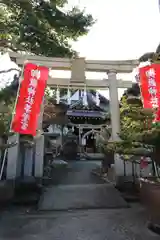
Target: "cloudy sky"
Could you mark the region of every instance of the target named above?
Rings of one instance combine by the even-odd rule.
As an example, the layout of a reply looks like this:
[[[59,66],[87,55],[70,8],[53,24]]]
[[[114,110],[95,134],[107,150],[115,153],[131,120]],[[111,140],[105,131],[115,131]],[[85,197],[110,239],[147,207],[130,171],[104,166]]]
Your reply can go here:
[[[72,5],[77,4],[81,6],[81,8],[86,8],[86,12],[92,13],[97,20],[97,22],[90,31],[88,35],[82,38],[76,43],[75,42],[74,46],[78,52],[79,51],[81,56],[84,56],[89,59],[108,59],[112,60],[119,59],[125,59],[138,58],[142,54],[147,51],[154,51],[160,40],[160,33],[159,29],[160,23],[160,15],[158,5],[158,0],[69,0],[71,6]]]
[[[154,51],[160,41],[160,33],[159,29],[160,23],[160,15],[158,5],[158,0],[69,0],[69,7],[74,5],[78,5],[82,8],[85,8],[87,12],[92,14],[97,19],[97,23],[93,26],[88,35],[84,37],[79,39],[79,41],[73,44],[74,48],[81,54],[79,55],[87,58],[85,59],[113,60],[132,59],[137,58],[144,53],[148,51]],[[104,95],[108,96],[108,92],[105,92]],[[120,96],[122,91],[119,90]]]

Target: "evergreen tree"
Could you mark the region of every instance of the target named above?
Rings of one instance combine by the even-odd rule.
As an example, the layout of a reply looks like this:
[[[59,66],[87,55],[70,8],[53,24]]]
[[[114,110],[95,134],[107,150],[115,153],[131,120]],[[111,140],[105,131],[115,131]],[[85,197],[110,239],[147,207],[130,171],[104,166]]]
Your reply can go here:
[[[128,89],[124,94],[121,100],[120,115],[121,125],[121,129],[119,134],[121,141],[119,142],[113,142],[109,143],[105,149],[107,151],[115,152],[119,153],[123,155],[129,155],[146,156],[151,157],[153,161],[160,165],[160,124],[153,124],[153,120],[155,116],[157,109],[144,109],[142,104],[139,85],[137,84],[133,84],[132,88]],[[159,46],[155,53],[144,54],[140,59],[140,61],[146,61],[150,60],[155,63],[159,63]]]
[[[37,55],[40,55],[56,57],[73,57],[76,53],[71,46],[71,41],[76,41],[79,37],[87,34],[94,21],[91,14],[86,14],[77,7],[73,7],[72,10],[68,11],[63,10],[68,2],[67,0],[1,0],[0,17],[0,27],[4,37],[6,35],[6,42],[3,41],[4,47],[8,47],[13,51],[19,51],[30,52]]]
[[[92,16],[82,11],[77,7],[74,7],[70,10],[66,11],[64,6],[68,4],[68,0],[2,0],[0,6],[0,32],[1,36],[0,43],[0,49],[5,50],[10,49],[11,51],[41,55],[52,57],[73,57],[78,54],[71,48],[71,41],[76,41],[79,37],[87,34],[90,28],[94,23]],[[4,87],[0,92],[0,104],[13,105],[17,92],[19,79],[15,79],[11,84]],[[4,122],[8,123],[9,122],[4,120],[4,116],[7,120],[11,119],[3,113],[3,116],[0,117],[0,121],[3,125]],[[3,134],[4,128],[8,130],[8,125],[6,123],[4,127],[0,126],[1,130],[0,130]],[[61,96],[66,93],[66,89],[61,89]],[[10,108],[10,116],[12,111]],[[55,90],[53,90],[54,94]]]
[[[122,141],[114,143],[109,143],[107,147],[107,150],[111,150],[122,154],[126,154],[144,156],[150,156],[152,151],[151,152],[153,145],[152,147],[153,142],[152,142],[151,138],[153,131],[152,125],[152,121],[154,117],[153,110],[147,109],[143,109],[142,103],[139,97],[140,96],[131,95],[131,90],[130,88],[129,92],[130,95],[126,94],[122,97],[121,102],[120,112],[121,126],[121,130],[119,134],[119,135]]]
[[[0,29],[1,33],[0,46],[3,49],[9,49],[13,51],[20,52],[28,52],[33,54],[40,55],[56,57],[72,57],[77,54],[71,47],[70,41],[76,41],[79,37],[87,34],[94,21],[91,15],[87,14],[76,7],[73,7],[72,10],[68,11],[63,10],[69,1],[65,0],[24,0],[2,0],[0,8]],[[16,95],[18,86],[18,79],[15,79],[11,84],[0,91],[0,102],[6,102],[6,104],[11,103],[13,99]],[[65,89],[61,89],[60,93],[62,97],[68,91]],[[53,90],[53,99],[55,96],[55,90]]]

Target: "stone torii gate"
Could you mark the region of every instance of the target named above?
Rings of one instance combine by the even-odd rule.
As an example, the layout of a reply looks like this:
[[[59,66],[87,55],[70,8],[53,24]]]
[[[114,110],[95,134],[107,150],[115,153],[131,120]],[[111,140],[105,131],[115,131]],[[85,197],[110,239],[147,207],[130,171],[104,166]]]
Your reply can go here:
[[[95,60],[85,60],[85,58],[68,59],[66,58],[56,58],[37,56],[27,55],[23,55],[16,53],[10,52],[9,54],[12,60],[16,62],[20,66],[22,66],[26,60],[32,63],[39,65],[45,66],[54,70],[71,71],[71,78],[61,78],[49,77],[47,84],[51,87],[68,88],[69,85],[71,87],[69,88],[84,89],[85,84],[89,89],[102,89],[104,90],[109,88],[110,98],[111,128],[112,126],[112,139],[113,141],[118,139],[117,133],[119,133],[120,129],[120,116],[119,109],[118,92],[118,88],[128,88],[132,86],[132,80],[125,81],[116,78],[118,73],[131,73],[133,69],[138,65],[138,60],[115,61]],[[36,141],[34,156],[34,177],[39,178],[43,176],[44,147],[44,135],[41,135]],[[19,147],[18,145],[8,150],[7,173],[7,179],[14,179],[17,177],[18,167],[18,162],[17,162],[19,151]],[[33,153],[28,152],[26,158],[24,169],[25,176],[31,175],[32,169]],[[106,73],[106,79],[86,79],[86,72]],[[117,176],[123,175],[122,171],[123,167],[120,167],[120,163],[119,159],[115,157],[115,171]],[[39,128],[42,128],[43,109],[39,121]],[[12,137],[11,141],[17,139],[18,141],[18,135]]]

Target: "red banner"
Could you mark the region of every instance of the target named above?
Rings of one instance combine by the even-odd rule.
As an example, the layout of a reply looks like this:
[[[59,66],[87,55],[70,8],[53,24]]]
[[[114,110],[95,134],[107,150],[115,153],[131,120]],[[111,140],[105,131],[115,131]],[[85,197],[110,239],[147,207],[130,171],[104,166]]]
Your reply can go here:
[[[142,68],[140,68],[140,83],[141,93],[143,101],[143,104],[144,108],[157,108],[157,111],[156,116],[154,121],[160,121],[160,64],[151,64],[153,65],[146,66]]]
[[[29,134],[35,136],[38,124],[38,119],[40,112],[42,103],[47,80],[49,71],[47,67],[39,66],[29,63],[25,65],[24,74],[24,79],[21,83],[20,90],[15,113],[12,125],[12,130],[21,134]]]

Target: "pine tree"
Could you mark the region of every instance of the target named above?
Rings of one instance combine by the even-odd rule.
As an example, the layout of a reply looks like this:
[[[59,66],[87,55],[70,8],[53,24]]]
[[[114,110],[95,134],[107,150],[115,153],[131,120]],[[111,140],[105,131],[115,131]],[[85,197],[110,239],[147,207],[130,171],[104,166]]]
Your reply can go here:
[[[142,103],[139,97],[140,96],[128,95],[126,94],[122,97],[121,102],[120,114],[121,124],[121,130],[119,134],[121,141],[119,142],[109,143],[107,147],[107,150],[111,150],[119,153],[129,155],[149,156],[152,154],[152,150],[154,142],[152,141],[151,137],[153,132],[152,121],[154,117],[154,113],[153,110],[149,109],[143,109]],[[131,88],[130,91],[131,93]]]
[[[124,94],[121,100],[120,114],[121,128],[119,135],[121,140],[120,142],[113,142],[109,143],[106,147],[106,151],[116,152],[125,155],[129,155],[144,156],[151,157],[156,164],[160,165],[160,124],[153,124],[153,120],[154,120],[157,109],[144,109],[142,104],[139,85],[137,84],[133,84],[132,88],[128,89]],[[142,61],[146,61],[150,60],[155,63],[159,63],[159,48],[158,46],[156,53],[149,53],[143,55],[140,59]]]
[[[92,15],[88,14],[81,10],[77,7],[73,7],[70,11],[65,11],[65,6],[69,2],[66,0],[17,0],[1,0],[0,17],[0,29],[2,33],[1,35],[6,36],[6,41],[2,41],[3,46],[12,50],[13,51],[20,51],[32,53],[38,55],[50,56],[55,57],[71,57],[77,54],[71,47],[71,41],[76,41],[80,37],[86,35],[94,22]]]
[[[72,57],[78,54],[71,48],[71,41],[76,41],[79,37],[87,34],[90,28],[94,23],[92,16],[82,11],[77,7],[74,7],[70,10],[66,11],[64,6],[68,4],[68,0],[33,0],[2,0],[0,10],[0,47],[3,51],[9,49],[13,51],[47,56],[58,57]],[[6,86],[0,90],[0,103],[8,105],[13,103],[17,94],[18,84],[18,79],[15,79],[11,84]],[[61,89],[61,96],[66,94],[67,89]],[[54,93],[53,97],[55,97]]]
[[[87,34],[90,28],[95,23],[91,14],[86,14],[83,10],[81,11],[78,7],[74,7],[70,10],[65,11],[65,6],[69,2],[66,0],[16,0],[2,0],[0,5],[0,49],[6,51],[8,49],[15,52],[27,53],[52,57],[73,57],[78,54],[72,49],[71,42],[78,40],[78,38]],[[0,114],[0,138],[4,135],[8,135],[9,125],[11,117],[13,104],[14,104],[17,93],[18,85],[18,79],[15,79],[10,85],[4,86],[4,88],[0,90],[0,109],[4,105],[8,105],[10,108]],[[62,95],[67,91],[62,88],[61,95]],[[28,135],[28,139],[33,139]]]

